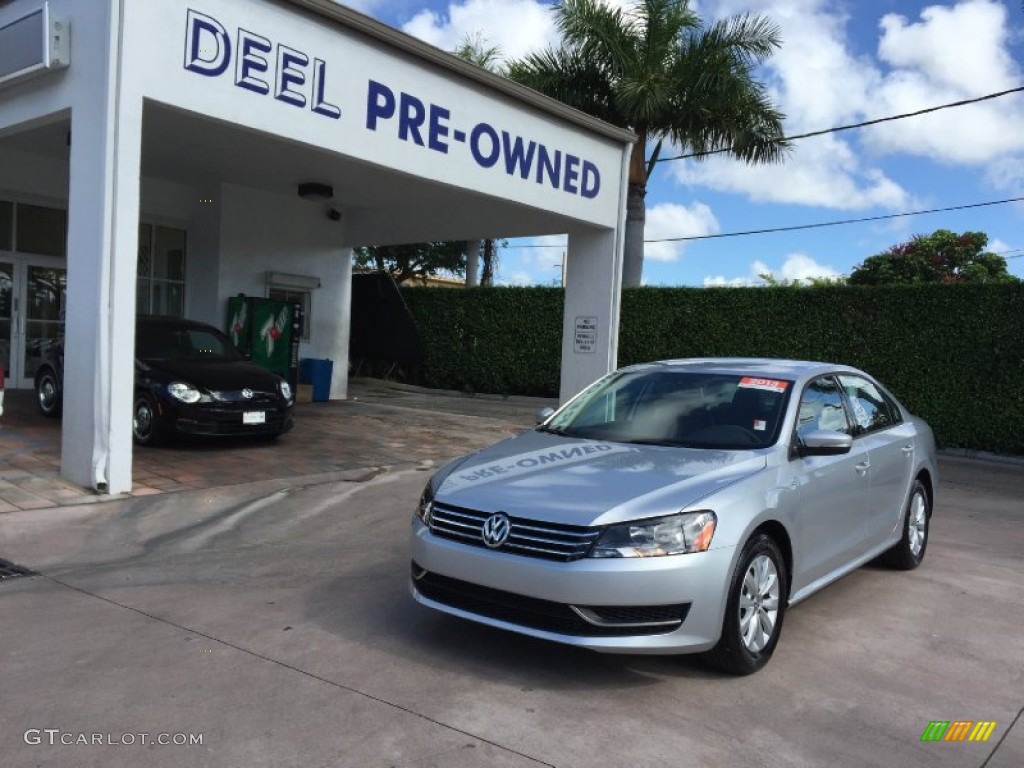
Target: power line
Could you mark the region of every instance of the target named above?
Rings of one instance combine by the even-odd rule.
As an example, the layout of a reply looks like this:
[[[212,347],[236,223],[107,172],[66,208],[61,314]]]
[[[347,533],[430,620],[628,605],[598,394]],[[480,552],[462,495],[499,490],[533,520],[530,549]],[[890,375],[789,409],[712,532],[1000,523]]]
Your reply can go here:
[[[689,241],[794,231],[884,220],[928,214],[970,209],[1024,201],[1024,196],[1007,199],[916,211],[876,216],[763,229],[705,235],[643,240],[644,244],[655,243]],[[567,243],[559,244],[517,244],[503,246],[507,248],[565,248]]]
[[[944,104],[914,111],[816,131],[779,138],[768,142],[775,144],[855,129],[927,114],[951,108],[973,104],[1024,91],[1024,85],[1010,89],[977,97]],[[730,152],[736,149],[735,145],[731,147],[685,154],[657,159],[656,163],[701,157]]]
[[[892,219],[920,215],[970,209],[1024,201],[1024,197],[1017,197],[1008,199],[932,209],[868,217],[771,228],[705,235],[645,240],[645,243],[675,242],[701,240],[803,230]]]

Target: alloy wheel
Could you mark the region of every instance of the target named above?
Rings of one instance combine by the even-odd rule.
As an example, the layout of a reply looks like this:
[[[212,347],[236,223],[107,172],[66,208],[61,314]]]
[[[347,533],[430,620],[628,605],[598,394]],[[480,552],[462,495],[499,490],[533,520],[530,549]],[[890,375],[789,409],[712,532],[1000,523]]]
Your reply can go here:
[[[40,380],[37,393],[40,409],[45,413],[51,413],[56,406],[57,400],[57,389],[56,384],[51,376],[47,375]]]
[[[923,549],[927,532],[927,505],[920,491],[915,493],[910,506],[908,523],[909,529],[909,547],[914,557],[919,557]]]
[[[153,430],[153,424],[155,416],[151,404],[144,398],[137,400],[134,411],[133,424],[134,435],[141,442],[145,442],[151,438]]]
[[[779,612],[780,582],[777,568],[772,559],[766,555],[762,554],[753,559],[748,567],[742,583],[739,601],[739,625],[741,638],[748,651],[758,653],[768,645],[774,634]]]

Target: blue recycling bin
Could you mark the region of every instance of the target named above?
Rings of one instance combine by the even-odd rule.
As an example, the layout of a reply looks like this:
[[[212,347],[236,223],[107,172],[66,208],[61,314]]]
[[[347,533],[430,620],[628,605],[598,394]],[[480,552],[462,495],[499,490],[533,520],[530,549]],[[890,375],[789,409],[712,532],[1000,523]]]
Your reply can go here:
[[[313,401],[318,402],[329,400],[333,370],[333,361],[329,359],[304,358],[299,361],[299,382],[306,384],[311,384],[313,388]]]

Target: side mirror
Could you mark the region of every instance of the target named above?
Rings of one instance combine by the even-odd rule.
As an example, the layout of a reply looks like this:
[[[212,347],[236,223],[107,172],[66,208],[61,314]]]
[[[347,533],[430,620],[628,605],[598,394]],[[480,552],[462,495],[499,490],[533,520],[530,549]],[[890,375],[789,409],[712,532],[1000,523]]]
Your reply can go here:
[[[798,451],[801,456],[820,456],[839,455],[848,453],[852,447],[853,439],[851,435],[841,432],[829,430],[815,430],[803,435]]]
[[[555,409],[549,407],[545,407],[538,410],[535,415],[536,423],[538,426],[546,421],[555,413]]]

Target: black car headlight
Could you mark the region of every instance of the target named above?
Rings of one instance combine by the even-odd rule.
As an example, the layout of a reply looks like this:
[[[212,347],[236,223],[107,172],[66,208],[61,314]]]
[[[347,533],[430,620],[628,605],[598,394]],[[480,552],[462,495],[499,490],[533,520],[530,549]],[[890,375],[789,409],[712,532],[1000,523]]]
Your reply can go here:
[[[600,558],[645,557],[672,555],[707,551],[710,546],[717,522],[716,515],[711,511],[699,511],[612,525],[606,528],[592,549],[590,557]]]
[[[167,385],[167,392],[174,398],[184,403],[190,404],[199,402],[202,397],[201,393],[197,388],[190,384],[176,381],[172,382]]]
[[[416,509],[416,515],[423,523],[429,527],[431,518],[435,491],[433,477],[427,483],[422,493]]]
[[[279,383],[279,387],[281,395],[286,401],[291,402],[293,395],[292,390],[289,383],[282,378]]]

